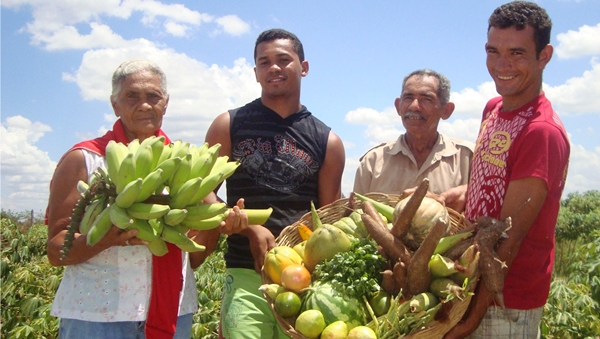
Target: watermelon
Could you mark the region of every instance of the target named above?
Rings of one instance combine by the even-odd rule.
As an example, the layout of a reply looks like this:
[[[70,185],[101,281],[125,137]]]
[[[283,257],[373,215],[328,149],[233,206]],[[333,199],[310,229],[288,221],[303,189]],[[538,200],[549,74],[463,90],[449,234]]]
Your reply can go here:
[[[326,326],[336,321],[340,320],[345,322],[349,329],[366,324],[366,316],[362,302],[355,298],[345,295],[334,289],[330,283],[326,282],[314,281],[303,295],[301,312],[306,310],[315,309],[320,311],[323,315],[325,320]]]

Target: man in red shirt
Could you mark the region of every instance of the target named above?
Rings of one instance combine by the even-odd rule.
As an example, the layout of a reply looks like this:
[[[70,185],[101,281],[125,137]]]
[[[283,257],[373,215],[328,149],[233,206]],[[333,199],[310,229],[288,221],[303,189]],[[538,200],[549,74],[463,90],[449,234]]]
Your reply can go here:
[[[465,207],[465,216],[473,222],[483,215],[499,219],[511,218],[512,226],[507,232],[508,237],[498,242],[496,252],[509,269],[502,269],[505,276],[503,293],[505,309],[495,305],[494,298],[483,283],[479,283],[465,317],[447,334],[445,338],[515,338],[539,338],[539,327],[543,308],[548,296],[554,260],[555,243],[554,232],[567,172],[570,148],[565,128],[542,90],[542,72],[552,56],[553,48],[550,44],[551,21],[545,10],[533,2],[515,1],[498,7],[490,17],[486,48],[488,70],[501,97],[490,100],[484,110],[473,159],[469,184],[443,193],[441,197],[448,206],[461,210]]]

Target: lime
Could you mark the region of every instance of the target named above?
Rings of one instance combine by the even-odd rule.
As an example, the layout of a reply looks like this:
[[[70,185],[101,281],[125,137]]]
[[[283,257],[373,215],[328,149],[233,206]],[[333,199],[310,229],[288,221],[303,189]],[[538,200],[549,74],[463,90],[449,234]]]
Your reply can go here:
[[[377,337],[374,331],[370,328],[366,326],[357,326],[350,330],[348,334],[348,339],[377,339]]]
[[[320,339],[343,339],[347,338],[348,332],[348,327],[346,323],[342,320],[338,320],[326,326],[321,334]]]
[[[303,335],[308,338],[317,338],[321,334],[325,327],[325,321],[322,313],[318,310],[306,310],[297,317],[295,325],[295,329]]]
[[[369,300],[369,304],[373,310],[374,314],[378,317],[382,315],[386,314],[391,304],[391,298],[389,294],[382,290],[375,293],[371,299]]]
[[[296,316],[300,312],[301,306],[301,299],[296,293],[289,291],[278,294],[275,299],[275,309],[279,315],[285,318],[290,317]]]

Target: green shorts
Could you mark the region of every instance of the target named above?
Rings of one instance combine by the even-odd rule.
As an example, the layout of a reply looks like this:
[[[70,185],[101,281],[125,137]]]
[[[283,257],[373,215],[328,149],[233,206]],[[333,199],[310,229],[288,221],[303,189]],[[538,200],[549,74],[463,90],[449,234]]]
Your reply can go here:
[[[262,285],[262,280],[260,274],[250,269],[235,268],[226,270],[225,280],[221,310],[221,329],[223,337],[229,339],[272,339],[270,338],[280,339],[291,338],[281,330],[270,306],[267,302],[262,293],[258,288]]]

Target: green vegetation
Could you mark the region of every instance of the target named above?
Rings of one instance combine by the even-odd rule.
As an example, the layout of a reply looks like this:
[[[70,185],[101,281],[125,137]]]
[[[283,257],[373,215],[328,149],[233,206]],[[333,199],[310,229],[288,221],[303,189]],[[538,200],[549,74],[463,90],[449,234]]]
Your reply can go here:
[[[562,202],[556,229],[556,236],[557,246],[553,280],[548,301],[545,306],[542,322],[542,337],[547,338],[555,338],[568,339],[574,338],[598,338],[600,334],[600,191],[592,190],[582,194],[576,193],[569,194]]]
[[[553,282],[542,320],[542,337],[548,339],[561,338],[600,338],[600,191],[592,190],[582,194],[576,193],[569,194],[562,202],[556,232],[557,250]],[[63,268],[49,265],[46,254],[47,229],[39,215],[32,219],[29,213],[17,213],[3,210],[0,230],[1,242],[0,280],[1,292],[1,327],[0,338],[30,339],[57,338],[58,320],[50,315],[51,303],[62,276]],[[225,267],[223,255],[226,244],[222,238],[218,248],[195,273],[198,290],[199,311],[194,315],[192,339],[217,339],[220,306]]]

